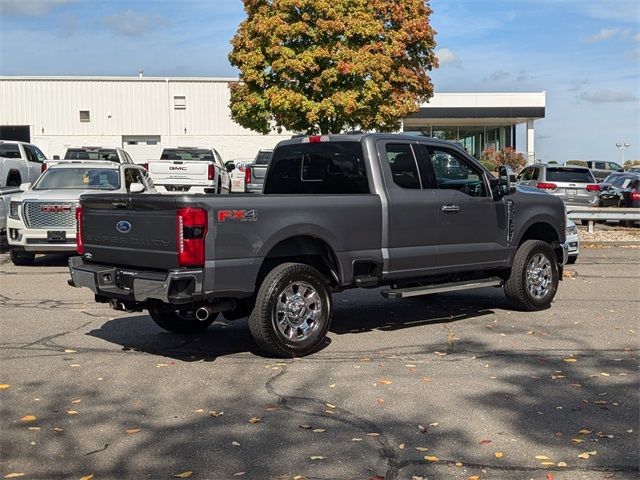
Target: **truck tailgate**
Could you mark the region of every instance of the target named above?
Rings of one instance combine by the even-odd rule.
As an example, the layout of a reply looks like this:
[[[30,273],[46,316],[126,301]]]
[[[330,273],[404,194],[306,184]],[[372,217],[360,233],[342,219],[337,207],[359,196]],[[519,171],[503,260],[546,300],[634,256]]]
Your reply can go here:
[[[94,195],[81,196],[82,218],[82,230],[84,242],[85,255],[90,255],[92,262],[166,270],[178,267],[177,238],[176,197],[159,195]]]
[[[214,163],[207,161],[193,161],[171,160],[157,160],[148,162],[148,168],[149,174],[155,183],[162,184],[206,184],[209,180],[209,165]]]

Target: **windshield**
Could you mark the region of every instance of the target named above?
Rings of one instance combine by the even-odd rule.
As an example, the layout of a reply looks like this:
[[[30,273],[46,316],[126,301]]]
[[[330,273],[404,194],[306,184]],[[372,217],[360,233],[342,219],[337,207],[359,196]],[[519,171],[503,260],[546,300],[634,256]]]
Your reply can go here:
[[[273,153],[272,151],[260,151],[257,155],[254,162],[257,165],[268,165]]]
[[[161,156],[161,160],[198,160],[211,161],[215,160],[212,151],[209,149],[164,149]]]
[[[591,172],[592,171],[582,168],[547,168],[546,180],[548,181],[582,183],[594,183],[595,181]]]
[[[119,162],[119,158],[116,149],[91,149],[83,148],[81,149],[68,149],[65,155],[64,159],[69,160],[84,160],[107,161]]]
[[[79,168],[53,168],[46,170],[33,188],[35,190],[62,189],[85,189],[108,190],[116,190],[120,188],[120,178],[119,171],[115,169],[97,168]]]

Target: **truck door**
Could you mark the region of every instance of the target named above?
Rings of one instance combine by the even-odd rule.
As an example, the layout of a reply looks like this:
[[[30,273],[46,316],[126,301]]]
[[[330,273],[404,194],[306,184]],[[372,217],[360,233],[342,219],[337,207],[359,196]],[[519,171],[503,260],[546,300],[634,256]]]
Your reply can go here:
[[[437,238],[438,202],[432,189],[423,189],[423,184],[428,185],[427,171],[419,168],[417,158],[420,154],[420,145],[415,142],[381,141],[377,144],[387,196],[386,215],[387,219],[386,246],[388,256],[386,274],[388,278],[422,276],[432,273],[437,265]]]
[[[435,183],[433,190],[437,204],[436,239],[438,247],[438,255],[436,263],[440,271],[461,271],[480,268],[488,268],[503,265],[509,254],[507,247],[507,232],[506,199],[494,200],[484,174],[482,170],[460,152],[441,146],[429,146],[426,160],[433,173]]]

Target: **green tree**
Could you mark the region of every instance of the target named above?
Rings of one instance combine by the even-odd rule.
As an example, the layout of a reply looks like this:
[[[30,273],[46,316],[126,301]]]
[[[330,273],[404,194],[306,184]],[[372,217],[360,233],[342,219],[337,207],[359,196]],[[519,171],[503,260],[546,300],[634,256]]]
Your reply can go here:
[[[399,129],[401,119],[417,111],[420,103],[433,96],[433,86],[427,72],[439,66],[435,53],[435,33],[429,24],[430,8],[424,0],[243,0],[247,17],[241,24],[231,43],[233,48],[229,56],[231,64],[240,70],[240,82],[231,86],[231,112],[234,120],[245,127],[265,134],[275,129],[311,133],[338,133],[346,129],[391,131]]]

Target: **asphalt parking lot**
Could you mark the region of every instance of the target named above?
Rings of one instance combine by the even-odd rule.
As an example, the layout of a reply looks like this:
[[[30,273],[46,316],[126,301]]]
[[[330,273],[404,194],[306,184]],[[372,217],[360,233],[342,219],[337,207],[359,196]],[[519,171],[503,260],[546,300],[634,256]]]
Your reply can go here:
[[[627,479],[638,478],[639,384],[638,378],[640,279],[640,249],[584,249],[576,266],[571,266],[551,310],[534,313],[510,312],[499,289],[488,289],[400,301],[383,299],[376,290],[352,291],[337,295],[329,345],[310,357],[293,360],[268,359],[256,351],[244,321],[218,323],[200,336],[183,336],[163,332],[147,315],[118,313],[94,302],[91,292],[68,287],[64,256],[39,257],[34,267],[13,267],[6,254],[0,255],[0,315],[2,322],[0,385],[1,419],[0,442],[1,476],[22,472],[25,479],[94,478],[290,479]]]

